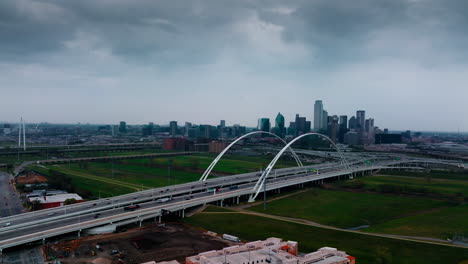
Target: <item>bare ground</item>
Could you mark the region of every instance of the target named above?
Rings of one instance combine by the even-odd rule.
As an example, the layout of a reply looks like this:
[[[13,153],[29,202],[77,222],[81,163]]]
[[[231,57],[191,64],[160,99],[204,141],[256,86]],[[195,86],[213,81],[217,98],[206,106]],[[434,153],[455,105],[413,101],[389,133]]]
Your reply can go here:
[[[185,258],[203,252],[213,250],[218,250],[231,245],[226,241],[207,235],[201,231],[196,229],[190,228],[178,223],[171,223],[164,226],[165,227],[155,225],[129,230],[127,232],[114,234],[92,236],[57,244],[49,247],[50,255],[62,256],[61,261],[65,264],[82,264],[89,263],[98,258],[104,258],[112,261],[111,263],[141,263],[151,261],[156,261],[177,260],[182,263],[185,263]],[[111,254],[111,250],[117,250],[120,254]],[[101,250],[96,249],[96,243],[100,246]],[[92,257],[92,250],[97,254]],[[65,257],[67,251],[69,256]],[[47,253],[48,249],[44,248]],[[120,258],[123,262],[119,262]]]

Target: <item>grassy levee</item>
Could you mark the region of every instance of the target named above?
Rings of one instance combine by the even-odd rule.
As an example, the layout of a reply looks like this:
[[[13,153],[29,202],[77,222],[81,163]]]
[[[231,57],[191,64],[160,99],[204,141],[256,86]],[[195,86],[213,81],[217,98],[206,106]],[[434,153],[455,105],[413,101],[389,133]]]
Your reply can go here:
[[[71,179],[71,185],[69,191],[74,191],[81,195],[85,198],[91,198],[100,196],[103,197],[108,197],[130,193],[135,191],[137,189],[120,184],[117,184],[108,182],[107,179],[100,178],[84,177],[71,174],[66,174],[67,178]],[[33,166],[32,168],[37,171],[47,176],[50,172],[47,167]]]
[[[214,214],[202,213],[191,217],[183,219],[184,222],[193,226],[220,233],[227,233],[238,236],[244,240],[257,240],[272,237],[278,237],[299,242],[299,248],[301,252],[310,252],[325,246],[335,247],[357,257],[357,263],[369,264],[382,263],[420,264],[427,263],[456,264],[468,259],[468,249],[432,244],[379,237],[356,233],[319,228],[297,223],[289,222],[257,216],[231,213],[225,214],[220,213]]]
[[[444,198],[452,198],[458,195],[468,197],[468,181],[458,180],[437,179],[413,178],[401,176],[393,176],[379,175],[379,176],[359,178],[355,180],[342,183],[342,187],[356,187],[358,182],[360,189],[364,189],[374,191],[388,193],[405,193]]]
[[[452,240],[454,234],[468,236],[468,205],[462,205],[454,207],[444,208],[438,210],[418,215],[414,215],[402,218],[392,220],[382,223],[374,225],[368,228],[362,230],[366,232],[384,233],[411,236],[416,236],[431,237],[443,239],[451,238]]]
[[[133,185],[139,187],[140,189],[142,184],[144,188],[149,187],[159,187],[166,186],[169,184],[175,184],[193,181],[199,179],[200,174],[191,172],[173,170],[171,168],[169,181],[168,178],[169,173],[167,168],[152,168],[130,164],[114,164],[114,172],[112,173],[112,163],[105,163],[89,162],[86,167],[80,168],[80,164],[70,164],[69,170],[67,164],[67,170],[77,172],[90,174],[109,179],[115,180]]]
[[[284,198],[275,200],[267,203],[267,211],[263,210],[263,205],[259,205],[249,208],[249,210],[270,214],[305,219],[327,225],[343,228],[349,228],[364,225],[371,225],[393,219],[416,212],[423,211],[448,206],[448,202],[430,199],[399,196],[392,196],[379,194],[328,190],[314,188],[304,192],[300,193]]]
[[[424,178],[424,179],[428,178],[428,176],[433,179],[440,179],[457,180],[468,181],[468,170],[466,171],[460,171],[456,172],[450,171],[435,170],[431,170],[430,173],[428,173],[424,171],[409,171],[387,170],[382,170],[380,174],[383,175],[390,175],[406,177],[413,177]]]

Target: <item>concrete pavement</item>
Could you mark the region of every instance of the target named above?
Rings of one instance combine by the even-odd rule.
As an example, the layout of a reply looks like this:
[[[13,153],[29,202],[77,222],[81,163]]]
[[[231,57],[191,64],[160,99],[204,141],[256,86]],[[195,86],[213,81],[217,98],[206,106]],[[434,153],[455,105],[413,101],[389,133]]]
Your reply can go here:
[[[19,196],[14,188],[12,184],[10,184],[12,177],[10,174],[4,172],[0,172],[0,217],[5,217],[22,213],[23,209]]]

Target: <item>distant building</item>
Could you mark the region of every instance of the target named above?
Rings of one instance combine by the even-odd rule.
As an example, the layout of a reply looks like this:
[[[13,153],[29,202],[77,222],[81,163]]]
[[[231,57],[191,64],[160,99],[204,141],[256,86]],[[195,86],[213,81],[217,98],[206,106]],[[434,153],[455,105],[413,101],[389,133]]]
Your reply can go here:
[[[308,125],[305,117],[300,117],[299,114],[296,114],[295,121],[295,136],[297,136],[310,132],[310,121]]]
[[[3,127],[3,134],[8,135],[10,134],[12,130],[11,129],[11,125],[9,124],[4,124]]]
[[[356,113],[356,128],[360,130],[364,130],[365,128],[365,111],[363,110],[358,110]]]
[[[257,129],[263,131],[270,132],[270,122],[269,118],[261,118],[258,120],[258,124]]]
[[[384,133],[380,133],[375,135],[375,144],[401,144],[403,140],[402,139],[402,135],[400,134],[392,134]]]
[[[365,130],[367,137],[368,143],[374,143],[375,137],[375,132],[374,119],[372,118],[368,118],[370,119],[366,119],[365,124]]]
[[[127,131],[127,126],[125,121],[121,121],[119,127],[119,132],[122,133],[126,133]]]
[[[263,241],[256,241],[240,245],[228,247],[221,250],[215,250],[201,253],[195,256],[187,257],[185,263],[188,264],[267,264],[329,264],[355,264],[355,258],[335,248],[328,247],[324,247],[314,252],[303,255],[298,255],[298,243],[293,241],[283,241],[278,238],[269,238]],[[224,236],[233,237],[225,234]]]
[[[163,142],[163,149],[168,150],[176,150],[183,151],[188,150],[187,144],[187,140],[184,138],[165,138]]]
[[[285,123],[285,119],[283,115],[280,113],[278,113],[275,119],[275,129],[274,133],[278,136],[282,138],[284,138],[286,133]]]
[[[184,135],[185,137],[189,137],[189,132],[192,127],[192,123],[188,122],[185,122],[184,131]]]
[[[169,128],[170,126],[170,134],[172,137],[176,136],[178,132],[178,128],[177,121],[170,121]]]
[[[342,143],[344,142],[344,136],[348,131],[348,119],[346,115],[341,115],[339,118],[339,122],[338,137],[338,141]]]
[[[221,127],[225,127],[226,125],[225,120],[220,120],[220,125]]]
[[[65,201],[68,199],[75,199],[77,203],[78,202],[82,202],[84,201],[82,197],[77,194],[73,193],[66,193],[64,194],[59,194],[48,196],[29,197],[28,199],[30,202],[39,201],[41,207],[37,209],[43,209],[56,207],[63,206]]]
[[[324,110],[323,110],[322,114],[322,118],[321,122],[322,120],[321,130],[326,130],[321,132],[326,133],[328,125],[328,112]]]
[[[358,145],[359,145],[359,139],[360,141],[359,134],[356,132],[351,131],[351,132],[346,133],[344,136],[344,143],[351,146]]]
[[[214,132],[215,128],[210,125],[200,125],[199,128],[199,137],[207,139],[214,138],[215,138]]]
[[[356,130],[357,128],[357,121],[355,117],[353,115],[349,120],[349,130]]]
[[[142,135],[145,136],[152,136],[154,131],[154,124],[155,123],[151,122],[149,124],[143,127],[142,131]]]
[[[228,145],[226,142],[214,141],[213,141],[208,144],[208,152],[213,153],[219,153],[223,151],[227,146]]]
[[[233,135],[234,137],[238,137],[243,135],[246,134],[246,128],[245,126],[241,126],[238,124],[234,124],[233,127]]]
[[[296,134],[296,123],[294,122],[290,122],[289,126],[287,130],[287,134],[290,135],[295,136]]]
[[[315,132],[319,132],[322,128],[323,122],[322,123],[323,113],[323,104],[321,100],[316,100],[314,106],[314,130]]]
[[[334,116],[329,117],[328,130],[328,134],[331,140],[335,143],[337,142],[338,132],[339,127],[338,124],[339,119],[338,116],[334,115]]]

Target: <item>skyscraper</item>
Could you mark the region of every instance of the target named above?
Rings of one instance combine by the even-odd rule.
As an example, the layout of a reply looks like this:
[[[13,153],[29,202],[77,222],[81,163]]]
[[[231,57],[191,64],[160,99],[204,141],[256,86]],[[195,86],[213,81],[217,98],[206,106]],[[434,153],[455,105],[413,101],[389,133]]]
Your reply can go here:
[[[298,136],[305,133],[310,132],[311,122],[306,120],[306,117],[300,117],[299,114],[296,114],[295,121],[295,136]]]
[[[357,121],[355,117],[353,115],[349,120],[349,129],[352,130],[356,130],[357,126]]]
[[[224,128],[225,126],[225,120],[220,120],[220,126]]]
[[[328,126],[328,112],[325,110],[323,110],[322,113],[322,118],[321,123],[322,121],[321,130],[327,130]],[[326,134],[326,131],[325,132]]]
[[[329,117],[328,132],[329,136],[332,141],[336,143],[337,138],[338,134],[338,123],[339,119],[338,116],[334,115],[334,116]]]
[[[177,129],[178,127],[177,125],[177,121],[170,121],[170,133],[173,138],[177,133]]]
[[[341,115],[339,118],[339,126],[338,137],[338,141],[342,143],[344,142],[344,136],[348,131],[348,123],[347,116],[345,115]]]
[[[126,123],[125,121],[121,121],[119,127],[119,132],[122,133],[126,133],[127,129]]]
[[[189,132],[192,127],[192,123],[188,122],[185,122],[184,136],[187,137],[189,137]]]
[[[365,128],[365,111],[363,110],[358,110],[356,113],[356,121],[357,129],[364,130]]]
[[[280,113],[278,113],[275,119],[275,134],[280,137],[283,138],[284,138],[285,134],[285,120],[284,116]]]
[[[269,118],[260,118],[258,121],[258,125],[257,129],[263,131],[270,132],[270,122]]]
[[[314,131],[318,132],[318,131],[322,129],[323,121],[322,123],[323,111],[323,104],[321,100],[316,100],[314,106]]]

